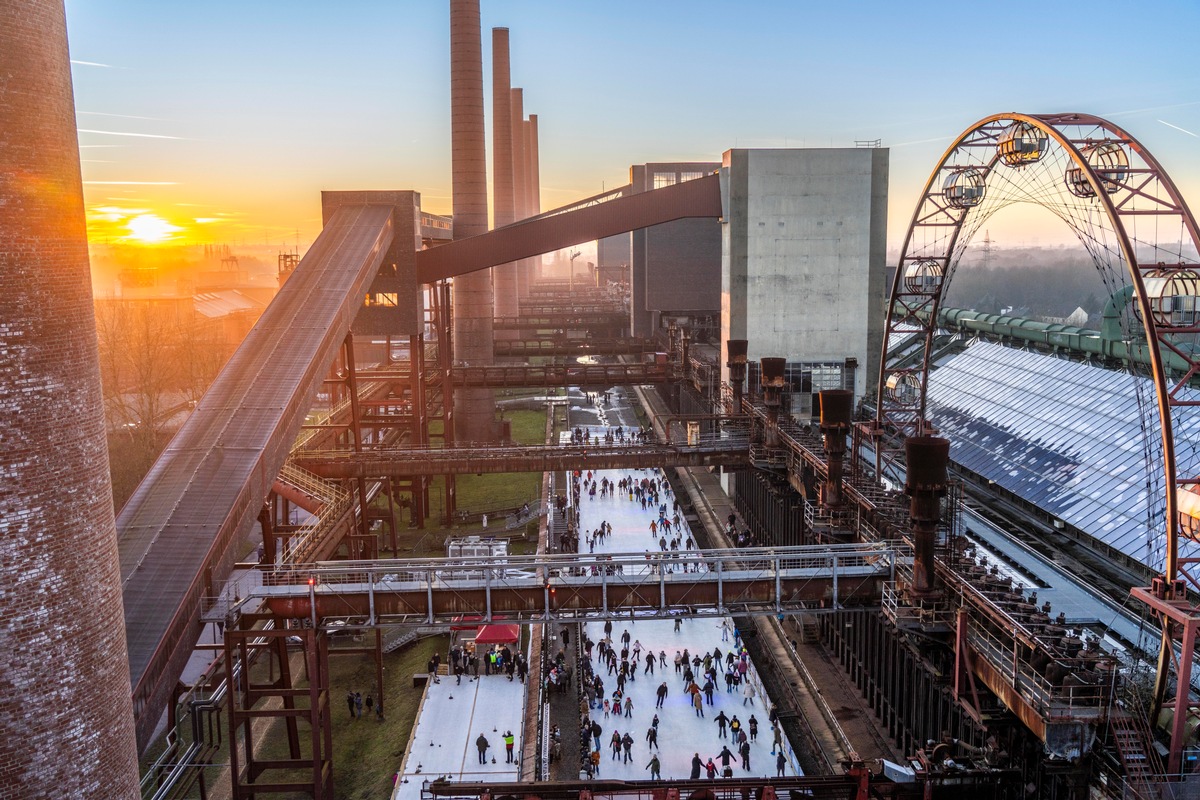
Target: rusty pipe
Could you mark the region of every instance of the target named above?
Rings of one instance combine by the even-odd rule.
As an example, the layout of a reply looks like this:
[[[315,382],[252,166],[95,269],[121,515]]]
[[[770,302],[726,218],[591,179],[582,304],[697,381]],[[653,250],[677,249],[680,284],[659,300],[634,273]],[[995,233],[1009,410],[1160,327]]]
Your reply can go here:
[[[727,361],[726,365],[729,370],[729,378],[733,393],[734,406],[732,413],[737,415],[742,413],[744,386],[747,369],[748,340],[726,340]]]
[[[850,429],[852,418],[854,394],[849,390],[836,389],[820,391],[820,429],[823,435],[826,464],[826,479],[822,488],[821,498],[823,507],[830,511],[840,509],[843,505],[842,486],[844,471],[844,461],[846,450],[846,436]]]
[[[786,360],[778,357],[767,357],[760,360],[761,383],[766,414],[765,446],[769,449],[776,449],[780,448],[779,414],[782,403],[782,396],[785,385],[785,374]]]
[[[910,518],[914,538],[913,593],[919,597],[928,597],[937,591],[934,558],[934,549],[937,527],[941,519],[940,499],[947,494],[950,441],[942,437],[908,437],[905,442],[906,456],[906,479],[904,491],[910,498]]]

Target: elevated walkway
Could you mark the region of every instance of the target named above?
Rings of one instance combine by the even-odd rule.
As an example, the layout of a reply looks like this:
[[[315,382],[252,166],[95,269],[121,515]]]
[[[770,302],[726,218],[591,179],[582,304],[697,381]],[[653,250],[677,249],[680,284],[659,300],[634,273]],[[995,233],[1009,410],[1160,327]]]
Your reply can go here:
[[[582,389],[606,389],[616,386],[640,385],[665,383],[677,378],[672,364],[633,364],[518,366],[458,367],[451,370],[451,380],[455,386],[500,388],[511,387],[559,387],[576,386]]]
[[[264,573],[264,585],[251,593],[279,617],[313,619],[320,625],[335,621],[361,628],[385,624],[448,624],[463,618],[515,621],[575,620],[610,617],[669,618],[683,613],[691,617],[715,617],[733,614],[786,614],[805,610],[877,603],[883,583],[892,579],[905,551],[882,544],[845,545],[668,552],[510,556],[501,563],[489,558],[415,559],[325,563]]]
[[[591,310],[585,311],[543,310],[536,312],[522,312],[520,316],[512,317],[496,317],[493,322],[494,328],[498,330],[517,330],[551,328],[579,330],[602,328],[619,328],[628,326],[629,318],[627,313],[619,311],[608,312]]]
[[[657,384],[677,380],[677,370],[673,365],[664,363],[632,363],[628,364],[602,364],[504,365],[455,367],[450,370],[450,382],[457,387],[506,388],[561,388],[571,386],[590,389],[606,389],[616,386]],[[407,385],[411,384],[411,375],[406,364],[399,368],[393,367],[359,371],[360,383],[376,381]]]
[[[719,175],[711,175],[642,193],[623,195],[620,190],[514,223],[480,235],[454,241],[416,254],[417,278],[420,283],[429,283],[622,233],[685,218],[719,218],[723,214]]]
[[[385,206],[350,206],[339,209],[120,513],[117,521],[127,639],[139,748],[146,746],[199,636],[202,601],[227,574],[279,474],[311,403],[393,238],[392,208]]]
[[[347,450],[305,451],[294,456],[295,463],[315,474],[327,478],[369,478],[523,472],[537,472],[632,468],[722,466],[738,468],[750,466],[750,452],[747,438],[733,438],[700,443],[695,445],[651,444],[584,446],[490,446],[418,449],[412,448],[375,450],[358,453]]]
[[[576,357],[590,355],[638,355],[657,351],[660,346],[653,339],[631,338],[614,339],[573,339],[513,340],[497,339],[494,343],[494,355],[498,357],[516,357],[527,358],[537,356],[561,356]]]

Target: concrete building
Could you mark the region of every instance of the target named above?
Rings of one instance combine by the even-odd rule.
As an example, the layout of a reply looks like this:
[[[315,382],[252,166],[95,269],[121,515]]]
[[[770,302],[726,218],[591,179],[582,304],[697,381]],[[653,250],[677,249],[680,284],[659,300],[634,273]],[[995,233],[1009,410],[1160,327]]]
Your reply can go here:
[[[822,388],[853,388],[857,400],[861,399],[878,371],[886,297],[886,210],[889,152],[881,147],[846,149],[735,149],[725,152],[722,164],[725,217],[721,224],[721,340],[747,339],[751,365],[763,357],[785,357],[793,387],[793,413],[801,413]],[[728,381],[728,369],[722,365],[722,379]]]
[[[602,274],[621,263],[630,264],[631,334],[637,336],[649,336],[659,329],[663,316],[715,318],[720,309],[721,232],[719,223],[712,219],[684,219],[602,240],[598,247],[598,268]],[[630,169],[631,193],[645,192],[712,174],[721,166],[714,162],[677,162],[634,165]]]

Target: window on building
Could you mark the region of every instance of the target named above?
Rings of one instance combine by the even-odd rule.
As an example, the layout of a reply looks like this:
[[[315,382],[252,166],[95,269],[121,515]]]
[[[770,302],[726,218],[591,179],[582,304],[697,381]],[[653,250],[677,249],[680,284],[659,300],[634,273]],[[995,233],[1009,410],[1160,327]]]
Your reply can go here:
[[[831,389],[854,389],[856,366],[848,366],[845,361],[832,362],[788,362],[785,367],[786,386],[783,394],[784,411],[800,419],[806,419],[819,413],[819,401],[815,398],[819,391]],[[751,394],[761,394],[760,364],[756,361],[750,361],[748,373],[748,389]]]
[[[395,293],[382,292],[384,293],[367,293],[365,297],[365,305],[369,307],[376,307],[381,306],[394,307],[398,307],[398,295]]]
[[[656,172],[653,176],[653,188],[657,189],[672,185],[677,182],[677,175],[673,172]]]
[[[701,178],[705,176],[705,172],[681,172],[679,176],[679,182],[684,182]]]

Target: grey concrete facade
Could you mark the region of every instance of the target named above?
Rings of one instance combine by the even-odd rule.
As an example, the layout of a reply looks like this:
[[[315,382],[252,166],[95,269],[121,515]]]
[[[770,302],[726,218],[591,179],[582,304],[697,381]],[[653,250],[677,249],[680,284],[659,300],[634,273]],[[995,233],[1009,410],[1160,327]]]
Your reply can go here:
[[[652,335],[662,315],[714,315],[720,307],[720,224],[714,219],[686,219],[635,231],[625,236],[630,242],[631,333],[636,336]],[[721,166],[714,162],[678,162],[635,165],[630,168],[631,192],[638,193],[704,176],[716,171]],[[606,251],[613,252],[618,249],[613,242],[605,245]]]
[[[878,371],[886,297],[886,210],[889,152],[881,147],[848,149],[735,149],[725,152],[722,164],[725,217],[722,221],[721,340],[747,339],[751,361],[770,356],[785,357],[789,363],[831,363],[858,360],[853,389],[860,400]],[[722,356],[722,378],[727,381],[726,356]]]

